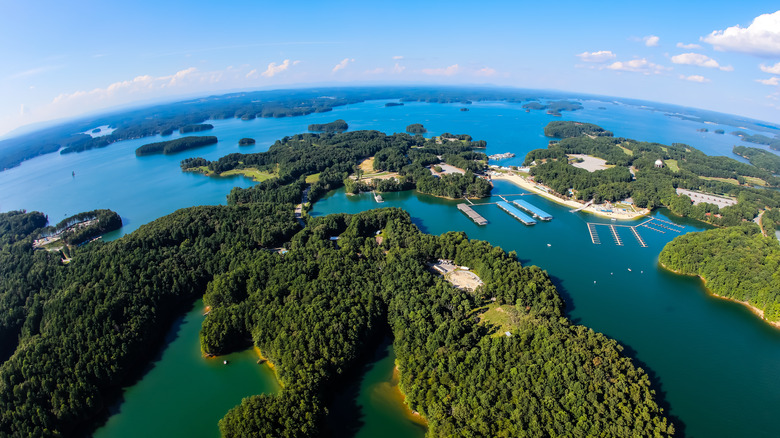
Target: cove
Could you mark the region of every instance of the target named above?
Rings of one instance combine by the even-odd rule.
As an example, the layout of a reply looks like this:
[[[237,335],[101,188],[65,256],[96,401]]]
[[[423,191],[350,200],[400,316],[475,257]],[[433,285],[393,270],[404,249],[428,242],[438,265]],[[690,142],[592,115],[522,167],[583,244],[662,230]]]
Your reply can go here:
[[[252,349],[214,358],[205,358],[201,353],[198,335],[202,324],[204,308],[202,300],[198,300],[190,311],[175,321],[166,336],[166,345],[159,357],[150,364],[138,382],[124,389],[120,400],[109,408],[110,415],[105,424],[95,431],[94,438],[160,436],[219,437],[218,422],[228,410],[240,403],[242,398],[262,393],[274,393],[280,390],[275,374],[266,364],[257,364],[258,356]]]

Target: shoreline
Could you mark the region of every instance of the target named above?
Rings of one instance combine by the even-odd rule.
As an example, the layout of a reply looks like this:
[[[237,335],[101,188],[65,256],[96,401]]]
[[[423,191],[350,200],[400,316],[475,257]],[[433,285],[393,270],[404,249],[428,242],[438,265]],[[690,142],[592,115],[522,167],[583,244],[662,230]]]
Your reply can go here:
[[[711,290],[707,285],[707,279],[698,274],[689,274],[669,268],[659,260],[658,263],[662,268],[677,275],[698,277],[701,280],[708,295],[713,297],[742,305],[746,307],[754,314],[759,317],[760,320],[776,329],[780,329],[780,321],[770,321],[765,318],[762,310],[752,305],[747,301],[740,301],[736,299],[720,295]]]
[[[648,215],[652,212],[646,208],[637,213],[612,213],[599,211],[592,205],[583,208],[584,204],[574,201],[564,199],[540,189],[535,186],[542,184],[532,183],[520,176],[516,175],[503,174],[501,175],[493,176],[492,179],[503,180],[514,184],[525,190],[543,197],[559,204],[591,214],[600,217],[619,220],[636,220]]]
[[[406,413],[407,418],[411,421],[427,428],[429,427],[427,420],[418,412],[412,410],[406,402],[406,397],[401,388],[400,377],[400,371],[396,360],[394,364],[392,379],[393,387],[400,399]]]

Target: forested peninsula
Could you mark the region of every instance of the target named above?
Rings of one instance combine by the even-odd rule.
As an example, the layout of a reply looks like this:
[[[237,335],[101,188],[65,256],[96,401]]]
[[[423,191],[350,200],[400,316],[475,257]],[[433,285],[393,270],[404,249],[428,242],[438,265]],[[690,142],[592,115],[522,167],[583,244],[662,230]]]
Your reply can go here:
[[[344,186],[351,193],[373,190],[382,192],[415,189],[423,193],[450,198],[478,198],[488,196],[492,188],[491,183],[481,176],[487,161],[486,155],[472,149],[485,148],[485,141],[472,141],[471,136],[446,134],[438,138],[428,139],[403,133],[389,135],[376,131],[356,131],[337,134],[301,134],[284,138],[274,143],[267,152],[248,154],[232,153],[212,162],[199,157],[186,159],[181,162],[181,170],[220,175],[230,172],[249,171],[267,176],[262,184],[269,187],[288,184],[297,181],[305,185],[307,177],[312,184],[308,197],[313,202],[329,191]],[[436,177],[429,167],[442,162],[447,163],[464,170],[464,174],[454,173]],[[233,190],[228,198],[247,202],[254,198],[256,187]],[[359,165],[370,158],[373,163],[368,170]]]
[[[387,329],[392,333],[406,402],[428,420],[429,435],[534,436],[562,435],[669,436],[674,430],[657,404],[648,376],[621,354],[621,345],[583,326],[573,325],[563,315],[563,303],[546,273],[539,268],[521,266],[515,255],[455,232],[436,237],[421,233],[401,209],[380,209],[352,216],[341,214],[311,219],[302,231],[293,215],[293,203],[300,199],[301,185],[296,183],[260,191],[255,202],[240,205],[234,199],[226,206],[186,208],[157,220],[116,241],[90,244],[78,249],[66,266],[52,253],[32,250],[30,243],[46,220],[40,213],[0,213],[3,302],[17,290],[9,282],[22,285],[29,295],[14,307],[22,328],[12,328],[3,319],[2,334],[16,349],[0,368],[0,434],[43,436],[70,435],[113,400],[106,398],[132,373],[145,365],[173,319],[202,294],[212,308],[203,325],[200,339],[205,352],[219,354],[255,345],[273,362],[284,385],[280,394],[247,397],[219,423],[223,436],[322,436],[332,386],[349,376],[358,359]],[[427,263],[442,257],[470,267],[485,283],[474,292],[458,289],[430,270]],[[512,315],[511,336],[506,336],[483,314],[488,305],[501,306]],[[282,245],[290,250],[284,255],[269,250]],[[329,238],[338,236],[338,246]]]
[[[774,235],[774,227],[780,217],[777,210],[772,210],[774,219],[771,224],[762,220],[765,230],[769,227],[769,236],[765,238],[757,225],[751,223],[733,227],[686,234],[676,238],[666,245],[659,256],[660,265],[680,274],[700,276],[705,282],[707,287],[713,294],[745,304],[756,310],[759,316],[776,325],[780,325],[780,246]]]
[[[732,152],[749,160],[751,164],[759,168],[775,174],[780,174],[780,156],[772,153],[765,150],[751,147],[739,146],[734,146]]]
[[[531,165],[530,174],[534,180],[547,186],[558,196],[600,203],[605,201],[616,202],[630,198],[636,206],[650,209],[665,206],[676,214],[722,226],[738,225],[744,220],[753,220],[763,209],[780,207],[780,192],[752,187],[756,184],[780,187],[780,179],[765,170],[727,157],[707,155],[691,146],[677,143],[665,145],[607,136],[596,136],[583,131],[577,122],[559,122],[570,126],[555,126],[555,134],[573,136],[550,142],[548,148],[532,150],[526,156],[524,165]],[[722,206],[704,202],[693,205],[688,195],[677,195],[677,188],[721,195],[737,201],[735,205]],[[609,168],[592,171],[576,167],[571,162],[570,154],[585,154],[605,160]]]

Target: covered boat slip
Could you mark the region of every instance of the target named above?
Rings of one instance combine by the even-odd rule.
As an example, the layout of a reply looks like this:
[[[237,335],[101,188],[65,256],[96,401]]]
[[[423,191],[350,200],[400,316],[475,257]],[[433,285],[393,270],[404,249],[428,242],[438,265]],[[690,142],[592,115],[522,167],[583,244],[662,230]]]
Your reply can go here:
[[[501,201],[496,203],[500,208],[526,225],[533,225],[537,222],[529,216],[524,213],[507,202]]]
[[[548,221],[554,218],[550,214],[544,211],[530,203],[520,199],[512,201],[515,205],[527,211],[536,217],[542,220]]]

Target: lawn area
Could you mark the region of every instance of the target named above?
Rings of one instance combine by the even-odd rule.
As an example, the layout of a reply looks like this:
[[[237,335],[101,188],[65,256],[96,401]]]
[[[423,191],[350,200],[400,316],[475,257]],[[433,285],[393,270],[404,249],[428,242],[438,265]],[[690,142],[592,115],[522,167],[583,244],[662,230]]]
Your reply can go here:
[[[736,179],[730,178],[712,177],[708,177],[700,176],[699,178],[707,180],[711,180],[723,182],[735,185],[739,185],[739,183]]]
[[[478,310],[488,309],[480,315],[480,323],[497,326],[497,331],[491,335],[495,337],[505,336],[505,332],[518,328],[523,321],[527,318],[527,315],[518,311],[514,305],[505,304],[501,305],[497,303],[493,303]]]
[[[318,181],[319,181],[320,175],[320,173],[316,173],[308,176],[305,178],[305,182],[309,184],[312,184]]]
[[[753,185],[755,185],[764,187],[768,184],[763,179],[757,178],[755,177],[745,176],[745,180],[749,183]]]
[[[630,156],[633,156],[633,151],[625,147],[618,145],[624,152],[625,153]]]
[[[679,172],[679,167],[678,162],[677,160],[673,160],[669,159],[671,160],[666,160],[665,163],[673,172]]]
[[[260,182],[276,177],[276,175],[272,173],[266,172],[261,171],[255,168],[243,168],[241,169],[235,169],[221,173],[219,176],[226,177],[228,176],[241,175],[245,177],[250,178],[256,182]]]

